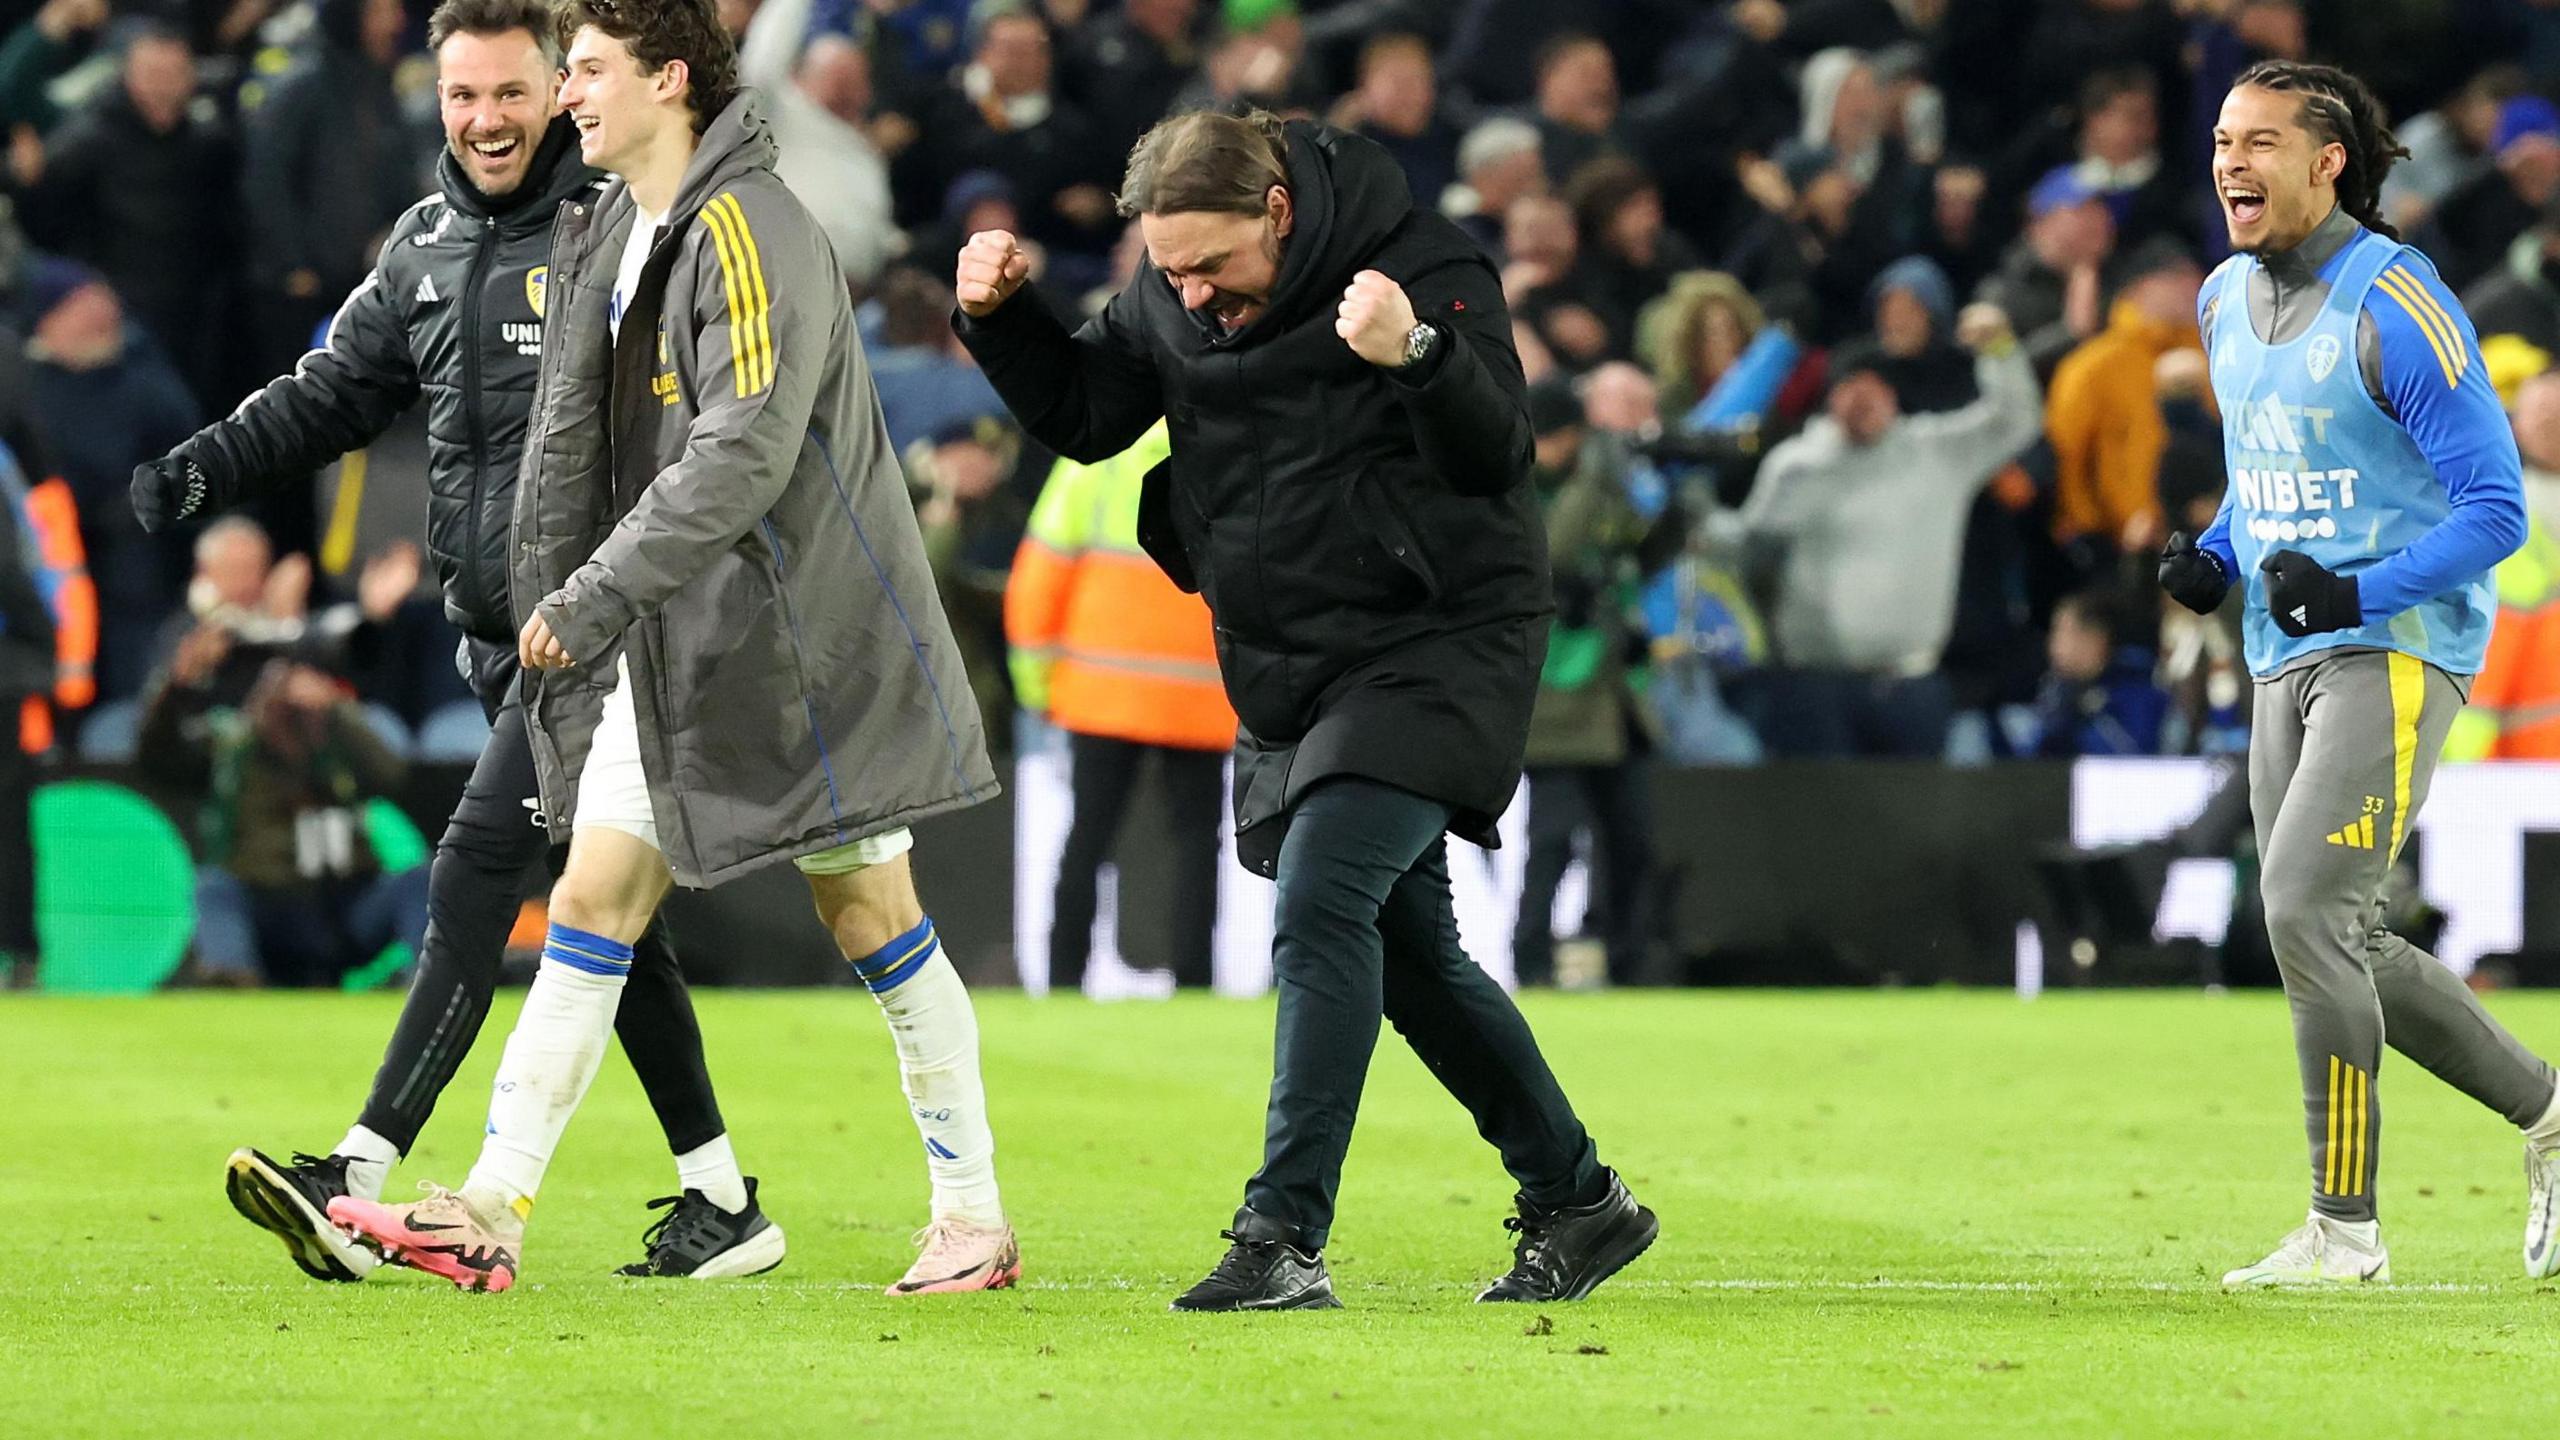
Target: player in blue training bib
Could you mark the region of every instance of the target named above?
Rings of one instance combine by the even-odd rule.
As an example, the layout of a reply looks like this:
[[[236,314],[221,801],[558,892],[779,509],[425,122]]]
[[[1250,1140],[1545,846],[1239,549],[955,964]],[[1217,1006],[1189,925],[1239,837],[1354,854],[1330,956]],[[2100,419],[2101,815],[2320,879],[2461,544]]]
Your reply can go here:
[[[2560,1270],[2553,1234],[2560,1133],[2554,1070],[2493,1020],[2459,977],[2383,925],[2381,894],[2472,676],[2482,667],[2495,608],[2489,574],[2525,537],[2519,456],[2469,322],[2424,255],[2402,243],[2377,214],[2378,187],[2400,150],[2365,85],[2335,68],[2271,60],[2243,72],[2224,101],[2214,135],[2214,178],[2235,255],[2205,285],[2200,315],[2223,425],[2229,483],[2219,515],[2202,537],[2172,536],[2159,567],[2163,589],[2199,614],[2215,611],[2235,584],[2243,591],[2246,660],[2257,682],[2249,770],[2267,928],[2292,1009],[2310,1145],[2312,1212],[2268,1257],[2225,1275],[2227,1286],[2354,1284],[2391,1278],[2374,1204],[2383,1118],[2374,1086],[2386,1032],[2391,1046],[2524,1130],[2529,1187],[2524,1266],[2537,1279]]]

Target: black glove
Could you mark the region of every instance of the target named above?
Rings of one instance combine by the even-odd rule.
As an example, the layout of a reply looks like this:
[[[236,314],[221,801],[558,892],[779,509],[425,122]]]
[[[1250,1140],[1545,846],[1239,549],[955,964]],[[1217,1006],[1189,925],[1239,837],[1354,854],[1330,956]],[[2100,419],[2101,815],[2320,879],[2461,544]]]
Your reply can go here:
[[[2159,583],[2165,592],[2183,606],[2199,614],[2211,614],[2220,606],[2230,587],[2231,578],[2221,559],[2214,553],[2197,548],[2185,532],[2172,533],[2162,552],[2159,565]]]
[[[188,448],[183,447],[169,455],[137,466],[133,473],[130,490],[132,508],[144,532],[157,533],[173,522],[191,519],[227,504],[229,486],[218,484],[217,479]]]
[[[2353,577],[2335,574],[2301,551],[2283,550],[2265,556],[2260,568],[2266,578],[2265,591],[2272,620],[2285,635],[2295,638],[2358,627],[2363,623],[2358,581]]]

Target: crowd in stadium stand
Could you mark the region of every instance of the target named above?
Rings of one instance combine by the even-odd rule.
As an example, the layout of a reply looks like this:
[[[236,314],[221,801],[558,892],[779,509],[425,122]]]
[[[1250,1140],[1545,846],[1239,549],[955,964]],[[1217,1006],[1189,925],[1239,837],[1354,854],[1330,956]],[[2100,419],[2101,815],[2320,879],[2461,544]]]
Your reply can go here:
[[[2229,752],[2247,724],[2234,616],[2163,615],[2148,577],[2164,535],[2210,518],[2224,479],[2193,313],[2200,280],[2225,249],[2205,166],[2212,118],[2231,77],[2256,58],[2314,56],[2358,68],[2390,102],[2412,157],[2392,176],[2388,211],[2471,305],[2492,372],[2510,396],[2560,351],[2560,17],[2541,0],[1085,0],[721,0],[781,139],[781,172],[823,221],[858,300],[883,401],[995,737],[1014,733],[1005,590],[1054,459],[1024,438],[949,333],[951,268],[968,234],[1002,227],[1030,242],[1046,297],[1091,306],[1137,274],[1144,255],[1112,199],[1128,146],[1158,117],[1191,106],[1252,104],[1360,131],[1397,157],[1417,198],[1456,218],[1499,267],[1528,379],[1561,610],[1530,766],[1599,777],[1645,753],[1694,764],[1806,755],[1995,756]],[[363,582],[365,556],[315,578],[316,506],[305,492],[254,509],[278,560],[274,584],[235,599],[204,575],[203,527],[147,536],[125,503],[127,474],[293,361],[368,269],[386,227],[423,192],[439,142],[422,4],[391,0],[20,0],[0,4],[0,114],[9,205],[0,261],[0,478],[61,630],[53,707],[29,706],[26,741],[111,754],[218,630],[293,628],[342,590],[364,636],[330,672],[409,733],[461,701],[434,609]],[[2560,404],[2520,409],[2536,535],[2501,579],[2509,608],[2530,615],[2560,582]],[[2560,671],[2529,625],[2507,627],[2473,754],[2560,751],[2536,707]],[[1957,334],[1969,303],[2004,310],[2029,363],[1975,363]]]

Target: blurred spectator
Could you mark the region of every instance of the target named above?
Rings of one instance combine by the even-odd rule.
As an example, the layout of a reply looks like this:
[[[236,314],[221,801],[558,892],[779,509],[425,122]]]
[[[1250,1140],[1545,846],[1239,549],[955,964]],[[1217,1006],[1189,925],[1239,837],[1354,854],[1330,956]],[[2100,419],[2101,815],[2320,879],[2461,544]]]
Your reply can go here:
[[[865,128],[873,103],[868,53],[842,36],[822,35],[811,40],[794,69],[791,84],[771,95],[774,130],[780,154],[775,171],[811,211],[828,237],[845,277],[858,287],[868,287],[904,242],[893,222],[888,165]]]
[[[1675,277],[1664,293],[1648,304],[1637,322],[1637,354],[1650,370],[1665,412],[1685,416],[1734,368],[1766,322],[1760,305],[1732,275],[1702,271]]]
[[[1958,410],[1978,395],[1965,354],[1948,338],[1956,317],[1955,292],[1946,275],[1929,259],[1913,256],[1895,262],[1878,274],[1869,293],[1875,355],[1854,362],[1876,370],[1894,389],[1900,411],[1911,414]]]
[[[903,455],[919,441],[984,418],[1002,418],[1006,413],[999,397],[952,332],[948,318],[955,304],[949,284],[915,269],[901,266],[886,277],[879,298],[883,321],[869,358],[893,450]]]
[[[1108,165],[1115,168],[1143,131],[1172,109],[1173,103],[1203,59],[1197,37],[1198,0],[1123,0],[1119,7],[1085,22],[1067,46],[1061,73],[1062,89],[1092,116]]]
[[[1575,217],[1578,249],[1588,297],[1611,329],[1613,354],[1628,354],[1637,313],[1681,272],[1704,269],[1704,262],[1683,237],[1665,229],[1661,194],[1657,185],[1634,160],[1609,154],[1584,166],[1568,187],[1565,198]]]
[[[1944,750],[1952,706],[1948,686],[1936,669],[1953,625],[1964,524],[1976,494],[1993,474],[2036,437],[2040,408],[2035,374],[2001,315],[1978,305],[1959,318],[1958,339],[1974,352],[1980,399],[1956,412],[1905,418],[1885,377],[1869,367],[1835,375],[1825,414],[1769,453],[1740,521],[1753,546],[1777,552],[1775,630],[1782,671],[1770,677],[1760,729],[1773,754],[1936,757]]]
[[[1817,344],[1834,344],[1858,333],[1866,292],[1876,273],[1896,255],[1889,218],[1867,203],[1867,189],[1833,151],[1791,146],[1783,163],[1749,165],[1745,183],[1762,207],[1736,241],[1725,268],[1747,285],[1771,316]]]
[[[13,741],[0,743],[0,986],[17,990],[33,983],[39,959],[35,912],[35,858],[30,821],[36,759]],[[33,552],[9,506],[0,506],[0,714],[15,714],[28,700],[47,695],[54,688],[56,647],[54,623],[37,585]]]
[[[2159,145],[2159,81],[2153,72],[2138,66],[2121,66],[2096,73],[2080,90],[2080,123],[2072,169],[2082,185],[2106,204],[2115,223],[2118,247],[2129,249],[2152,237],[2170,237],[2190,242],[2195,228],[2194,176],[2175,173],[2164,164]]]
[[[1000,759],[1010,757],[1015,703],[1010,676],[1005,621],[1005,594],[1011,563],[1026,526],[1028,506],[1004,480],[1021,458],[1024,441],[1009,424],[992,417],[949,423],[909,451],[908,469],[928,558],[980,711],[990,751]]]
[[[196,959],[206,979],[285,986],[332,986],[394,941],[419,944],[426,928],[428,867],[422,863],[397,873],[383,872],[367,835],[364,806],[405,783],[406,763],[375,734],[344,684],[312,665],[281,655],[266,659],[237,707],[213,701],[206,688],[223,651],[198,633],[177,650],[146,706],[136,761],[200,807],[194,838],[198,854]]]
[[[2162,240],[2131,256],[2107,329],[2072,351],[2056,369],[2048,397],[2045,425],[2055,458],[2054,537],[2065,546],[2088,546],[2096,559],[2112,560],[2118,553],[2148,555],[2168,537],[2160,506],[2158,473],[2169,440],[2153,378],[2162,354],[2201,346],[2195,318],[2202,271],[2184,251]]]
[[[106,24],[111,10],[107,0],[47,0],[0,44],[0,126],[11,132],[12,166],[21,185],[33,179],[33,167],[23,152],[40,150],[40,140],[61,118],[51,83],[79,59],[88,36]]]
[[[2251,686],[2241,656],[2241,603],[2227,602],[2214,615],[2199,616],[2179,605],[2158,605],[2160,680],[2173,696],[2173,710],[2163,746],[2178,753],[2227,754],[2246,748]],[[2166,435],[2157,481],[2162,512],[2170,528],[2201,535],[2218,513],[2227,483],[2221,422],[2210,406],[2208,361],[2200,349],[2180,348],[2165,351],[2155,363],[2153,382]]]
[[[193,432],[200,420],[195,399],[156,342],[126,318],[117,294],[94,272],[72,261],[47,258],[32,267],[21,297],[31,336],[27,347],[29,392],[51,453],[78,506],[84,550],[103,606],[98,680],[103,694],[113,699],[137,694],[149,669],[156,626],[175,604],[186,555],[177,540],[145,534],[133,517],[126,493],[133,466],[165,452]]]
[[[260,300],[255,372],[281,372],[310,347],[316,329],[367,274],[378,240],[426,187],[422,168],[429,151],[403,114],[392,76],[407,23],[400,0],[317,0],[318,45],[272,87],[246,121],[243,200]]]
[[[1622,982],[1644,976],[1646,925],[1654,866],[1642,715],[1631,688],[1627,662],[1636,645],[1629,618],[1648,557],[1648,538],[1655,533],[1629,492],[1627,441],[1616,430],[1651,406],[1648,393],[1631,413],[1610,414],[1604,400],[1600,424],[1588,419],[1569,382],[1551,378],[1528,395],[1536,450],[1530,479],[1544,514],[1558,610],[1531,718],[1527,750],[1529,848],[1514,932],[1514,962],[1521,985],[1547,985],[1555,980],[1553,915],[1558,885],[1573,858],[1576,833],[1591,835],[1593,885],[1611,973]]]
[[[2547,372],[2525,382],[2518,392],[2511,416],[2521,459],[2529,530],[2523,548],[2500,564],[2495,573],[2499,608],[2486,659],[2447,741],[2445,759],[2560,759],[2560,375]]]
[[[1924,16],[1933,8],[1929,0],[1899,4],[1891,0],[1736,0],[1729,13],[1731,24],[1754,40],[1788,57],[1800,59],[1838,46],[1873,51],[1911,38],[1910,22]]]
[[[2541,220],[2517,235],[2506,251],[2501,266],[2473,284],[2460,298],[2480,336],[2515,335],[2546,352],[2560,353],[2560,217]]]
[[[1141,491],[1150,470],[1169,461],[1172,444],[1161,420],[1127,452],[1091,466],[1061,460],[1044,486],[1014,562],[1004,607],[1015,693],[1023,707],[1067,732],[1073,806],[1053,902],[1048,981],[1052,992],[1079,990],[1092,949],[1099,869],[1111,859],[1124,810],[1144,769],[1152,768],[1181,866],[1171,887],[1176,985],[1205,987],[1210,983],[1227,756],[1235,742],[1238,722],[1222,687],[1208,608],[1198,597],[1180,591],[1141,549],[1137,538]]]
[[[2539,96],[2525,95],[2509,100],[2500,110],[2493,136],[2494,167],[2449,193],[2437,208],[2432,229],[2435,243],[2426,247],[2447,284],[2459,292],[2495,270],[2518,235],[2542,220],[2560,196],[2560,108]]]
[[[1221,7],[1221,33],[1197,73],[1176,97],[1171,111],[1255,105],[1282,114],[1313,114],[1326,100],[1306,62],[1304,26],[1291,0],[1225,0]]]
[[[1536,127],[1508,116],[1488,119],[1467,132],[1457,151],[1458,183],[1442,195],[1442,207],[1490,254],[1500,256],[1505,252],[1504,228],[1513,205],[1522,198],[1547,194],[1550,187]]]
[[[921,189],[911,180],[904,185],[910,195],[943,195],[956,179],[972,172],[991,171],[1007,179],[1020,205],[1023,230],[1047,246],[1105,254],[1120,230],[1102,180],[1118,161],[1106,151],[1093,121],[1082,111],[1059,100],[1054,91],[1048,30],[1036,15],[997,11],[978,23],[974,54],[928,109],[922,138],[907,153],[920,171]]]
[[[1361,51],[1358,86],[1333,109],[1332,123],[1368,137],[1387,149],[1402,167],[1417,203],[1435,208],[1458,176],[1458,134],[1441,115],[1431,52],[1420,36],[1392,32],[1371,40]]]
[[[44,146],[40,177],[25,198],[25,222],[35,243],[91,265],[102,273],[144,328],[177,360],[181,372],[198,395],[219,394],[226,293],[238,255],[229,227],[237,178],[231,144],[210,119],[191,114],[197,67],[184,39],[174,31],[145,23],[127,32],[119,77],[50,137]]]
[[[2035,756],[2050,759],[2158,754],[2170,698],[2153,680],[2154,652],[2127,641],[2114,602],[2101,590],[2067,596],[2055,609],[2048,650],[2049,667],[2035,704]]]
[[[1504,238],[1507,261],[1502,272],[1505,298],[1514,317],[1526,323],[1561,363],[1577,370],[1609,357],[1622,342],[1623,327],[1613,329],[1611,316],[1583,265],[1573,213],[1563,200],[1542,194],[1515,199],[1505,218]]]
[[[2115,225],[2107,205],[2071,167],[2050,171],[2029,194],[2027,227],[1977,297],[2008,313],[2040,375],[2048,375],[2070,349],[2098,332],[2104,322],[2108,297],[2104,269],[2116,249]]]
[[[1569,31],[1550,38],[1538,51],[1535,66],[1535,110],[1533,121],[1539,131],[1544,172],[1558,183],[1568,183],[1581,167],[1609,150],[1625,148],[1617,132],[1620,97],[1615,62],[1607,46],[1587,32]]]
[[[2396,127],[2396,136],[2409,153],[2384,178],[2381,194],[2384,212],[2403,233],[2415,233],[2450,194],[2489,172],[2501,108],[2524,91],[2524,74],[2518,66],[2496,65],[2479,73],[2443,104]]]

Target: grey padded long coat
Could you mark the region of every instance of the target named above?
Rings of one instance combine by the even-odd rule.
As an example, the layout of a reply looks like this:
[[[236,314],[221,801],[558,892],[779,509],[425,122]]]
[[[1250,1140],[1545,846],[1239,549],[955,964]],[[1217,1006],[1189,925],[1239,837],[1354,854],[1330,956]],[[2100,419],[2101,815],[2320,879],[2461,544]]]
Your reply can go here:
[[[575,666],[528,674],[528,718],[548,826],[566,839],[576,786],[619,656],[627,660],[655,820],[676,882],[696,888],[983,800],[997,792],[974,699],[935,588],[833,253],[820,228],[771,171],[777,149],[754,92],[743,92],[708,125],[613,340],[608,305],[636,204],[618,181],[593,201],[571,200],[558,218],[549,274],[543,363],[514,517],[513,603],[519,617],[539,610]]]

